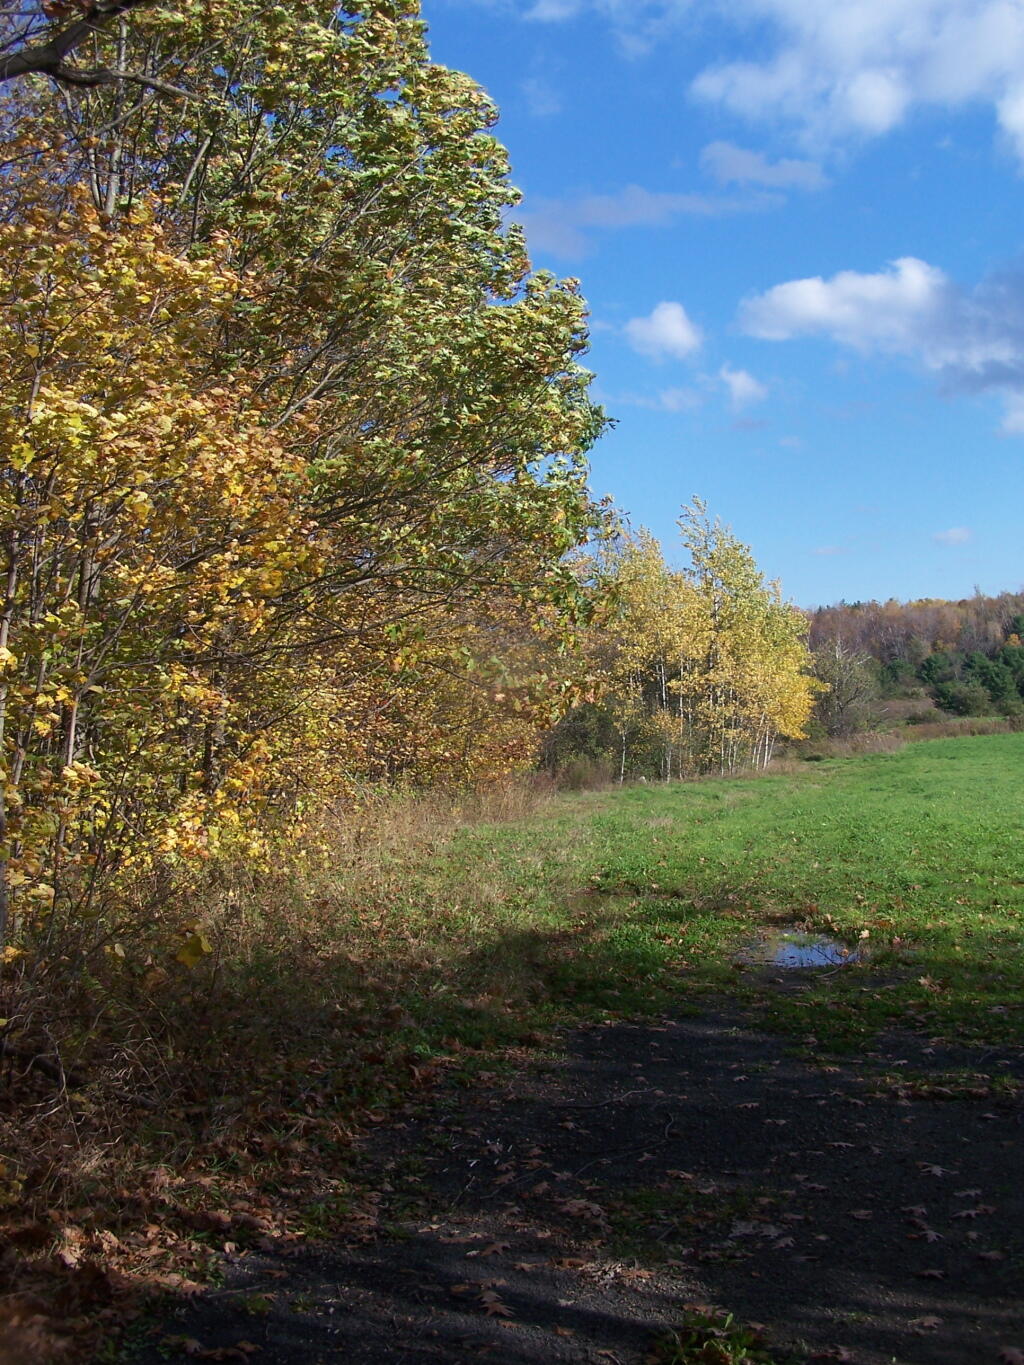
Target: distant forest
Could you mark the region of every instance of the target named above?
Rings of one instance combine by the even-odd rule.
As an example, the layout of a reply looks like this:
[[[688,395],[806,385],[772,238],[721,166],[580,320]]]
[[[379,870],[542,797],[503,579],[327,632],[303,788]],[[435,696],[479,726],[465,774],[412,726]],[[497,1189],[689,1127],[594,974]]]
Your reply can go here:
[[[820,720],[831,734],[862,727],[876,699],[918,696],[955,715],[1024,715],[1024,593],[1005,592],[993,597],[976,594],[969,599],[839,603],[809,611],[809,643],[816,659],[818,676],[829,683],[831,691],[819,703]]]

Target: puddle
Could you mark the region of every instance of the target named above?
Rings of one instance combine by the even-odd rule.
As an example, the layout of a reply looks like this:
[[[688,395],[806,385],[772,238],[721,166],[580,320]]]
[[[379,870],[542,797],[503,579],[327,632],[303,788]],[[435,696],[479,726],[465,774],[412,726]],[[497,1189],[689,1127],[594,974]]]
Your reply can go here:
[[[782,931],[765,934],[755,942],[747,945],[737,954],[736,961],[745,965],[767,965],[789,969],[833,967],[855,964],[864,960],[867,951],[862,947],[851,947],[839,940],[825,935],[808,934],[795,931]]]

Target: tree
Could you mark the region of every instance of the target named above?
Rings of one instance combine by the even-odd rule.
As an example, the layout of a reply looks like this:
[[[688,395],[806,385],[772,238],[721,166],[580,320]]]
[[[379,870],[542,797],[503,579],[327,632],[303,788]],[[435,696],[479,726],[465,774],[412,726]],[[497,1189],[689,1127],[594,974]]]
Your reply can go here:
[[[691,635],[693,654],[681,670],[680,689],[694,718],[692,759],[701,770],[730,771],[744,761],[768,766],[778,736],[802,736],[818,689],[810,671],[810,659],[806,647],[806,619],[794,608],[784,602],[777,582],[766,582],[749,551],[719,520],[710,520],[704,503],[695,498],[678,522],[691,563],[684,575],[698,599],[696,626]]]
[[[491,106],[471,80],[430,64],[418,19],[382,0],[355,11],[306,0],[289,6],[190,3],[139,9],[124,31],[92,35],[101,58],[113,43],[130,68],[171,80],[193,98],[169,106],[144,85],[99,85],[60,107],[26,84],[0,120],[6,195],[0,261],[11,306],[0,342],[5,360],[3,502],[4,817],[0,853],[23,918],[54,900],[67,911],[115,889],[118,874],[157,855],[202,856],[222,838],[256,838],[264,815],[295,815],[377,768],[388,744],[402,773],[476,775],[524,753],[524,722],[571,682],[544,666],[588,606],[564,556],[601,529],[606,514],[587,491],[585,453],[604,421],[587,396],[585,308],[575,283],[531,274],[521,234],[502,225],[512,192]],[[519,645],[504,712],[487,663],[505,622],[537,622],[531,646]],[[467,734],[484,720],[494,742],[455,746],[451,729]]]
[[[766,583],[749,552],[719,521],[710,521],[703,503],[697,501],[684,511],[680,526],[691,564],[681,572],[667,567],[658,543],[646,532],[615,541],[596,562],[593,575],[607,601],[591,633],[589,647],[599,681],[601,701],[616,733],[615,761],[619,779],[634,775],[670,777],[712,771],[732,771],[745,764],[768,766],[778,735],[797,737],[803,733],[818,685],[810,673],[805,617],[783,601],[777,584]]]
[[[30,74],[44,74],[62,86],[91,87],[125,80],[168,93],[179,93],[155,78],[117,68],[99,67],[84,68],[70,64],[69,58],[80,48],[96,40],[112,23],[152,0],[41,0],[37,3],[26,1],[6,8],[0,22],[0,84]]]
[[[838,638],[814,650],[814,676],[824,685],[815,702],[816,713],[828,736],[847,736],[866,727],[871,722],[873,705],[878,699],[878,687],[875,667],[868,656],[850,649]]]

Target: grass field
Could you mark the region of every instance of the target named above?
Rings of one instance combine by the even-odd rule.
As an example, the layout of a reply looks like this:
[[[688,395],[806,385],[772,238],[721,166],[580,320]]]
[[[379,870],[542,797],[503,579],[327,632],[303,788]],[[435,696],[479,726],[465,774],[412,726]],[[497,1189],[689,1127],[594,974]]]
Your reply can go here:
[[[120,1144],[129,1121],[146,1164],[251,1128],[290,1134],[297,1111],[327,1134],[429,1082],[439,1068],[476,1072],[494,1067],[503,1047],[546,1045],[555,1026],[598,1017],[687,1010],[710,991],[738,996],[767,1022],[820,1049],[857,1050],[886,1027],[908,1026],[925,1035],[992,1044],[1020,1040],[1024,1015],[1024,807],[1020,799],[1024,733],[929,741],[889,753],[815,763],[775,776],[557,795],[488,823],[425,798],[391,805],[361,828],[342,827],[327,866],[296,861],[258,875],[228,870],[189,913],[204,920],[217,950],[193,972],[125,975],[103,1024],[77,1027],[70,1013],[64,1052],[69,1065],[97,1076],[106,1047],[121,1096],[129,1073],[160,1120],[125,1118],[117,1106],[95,1104],[98,1144]],[[778,990],[768,969],[738,967],[736,954],[772,926],[829,933],[850,946],[869,945],[864,963],[807,974],[807,990]]]
[[[211,1207],[249,1210],[254,1228],[327,1234],[359,1199],[355,1137],[446,1077],[449,1103],[464,1080],[476,1089],[529,1050],[559,1052],[556,1026],[600,1018],[684,1015],[717,996],[737,1001],[815,1061],[840,1050],[853,1065],[883,1035],[877,1057],[912,1056],[896,1029],[985,1050],[1021,1040],[1024,1005],[1024,808],[1020,800],[1024,733],[928,741],[888,753],[810,763],[773,776],[529,798],[523,786],[498,793],[498,820],[430,796],[391,801],[336,830],[329,861],[297,854],[274,869],[218,868],[181,903],[207,930],[215,950],[192,971],[171,962],[160,971],[109,955],[102,1013],[88,991],[66,1002],[58,1041],[66,1068],[86,1079],[56,1104],[37,1072],[25,1072],[0,1119],[2,1230],[50,1226],[59,1209],[75,1236],[141,1284],[168,1271],[201,1279],[217,1273],[217,1231],[208,1227]],[[864,962],[802,975],[803,990],[779,989],[774,968],[737,966],[737,953],[772,927],[800,928],[871,947]],[[958,1049],[937,1047],[943,1095],[975,1094],[979,1083]],[[22,1281],[44,1283],[54,1262],[28,1252]],[[899,1070],[900,1085],[934,1085],[930,1073]]]
[[[557,1016],[577,1005],[619,1010],[656,1008],[683,1001],[692,990],[724,986],[757,996],[757,973],[737,971],[735,953],[767,926],[798,926],[870,946],[865,967],[846,967],[820,980],[830,1005],[822,1041],[849,1044],[892,1019],[993,1041],[1020,1033],[1024,1004],[1024,734],[933,741],[886,754],[807,765],[794,775],[631,788],[557,798],[532,818],[498,826],[469,827],[431,854],[405,889],[403,917],[440,973],[421,985],[412,1006],[424,1027],[435,1027],[448,990],[476,990],[511,1009]],[[806,1028],[807,998],[798,1017],[775,991],[773,1009],[781,1022]]]

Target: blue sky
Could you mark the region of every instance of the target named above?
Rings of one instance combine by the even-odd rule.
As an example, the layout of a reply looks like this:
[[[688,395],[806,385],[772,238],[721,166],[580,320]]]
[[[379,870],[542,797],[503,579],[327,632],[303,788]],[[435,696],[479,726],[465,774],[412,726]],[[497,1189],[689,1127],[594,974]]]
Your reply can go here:
[[[499,103],[534,264],[580,278],[591,306],[596,393],[618,424],[592,451],[593,483],[673,551],[678,508],[697,493],[752,546],[761,568],[801,605],[870,598],[953,597],[1020,588],[1024,470],[1024,0],[564,0],[424,0],[433,57],[472,74]]]

